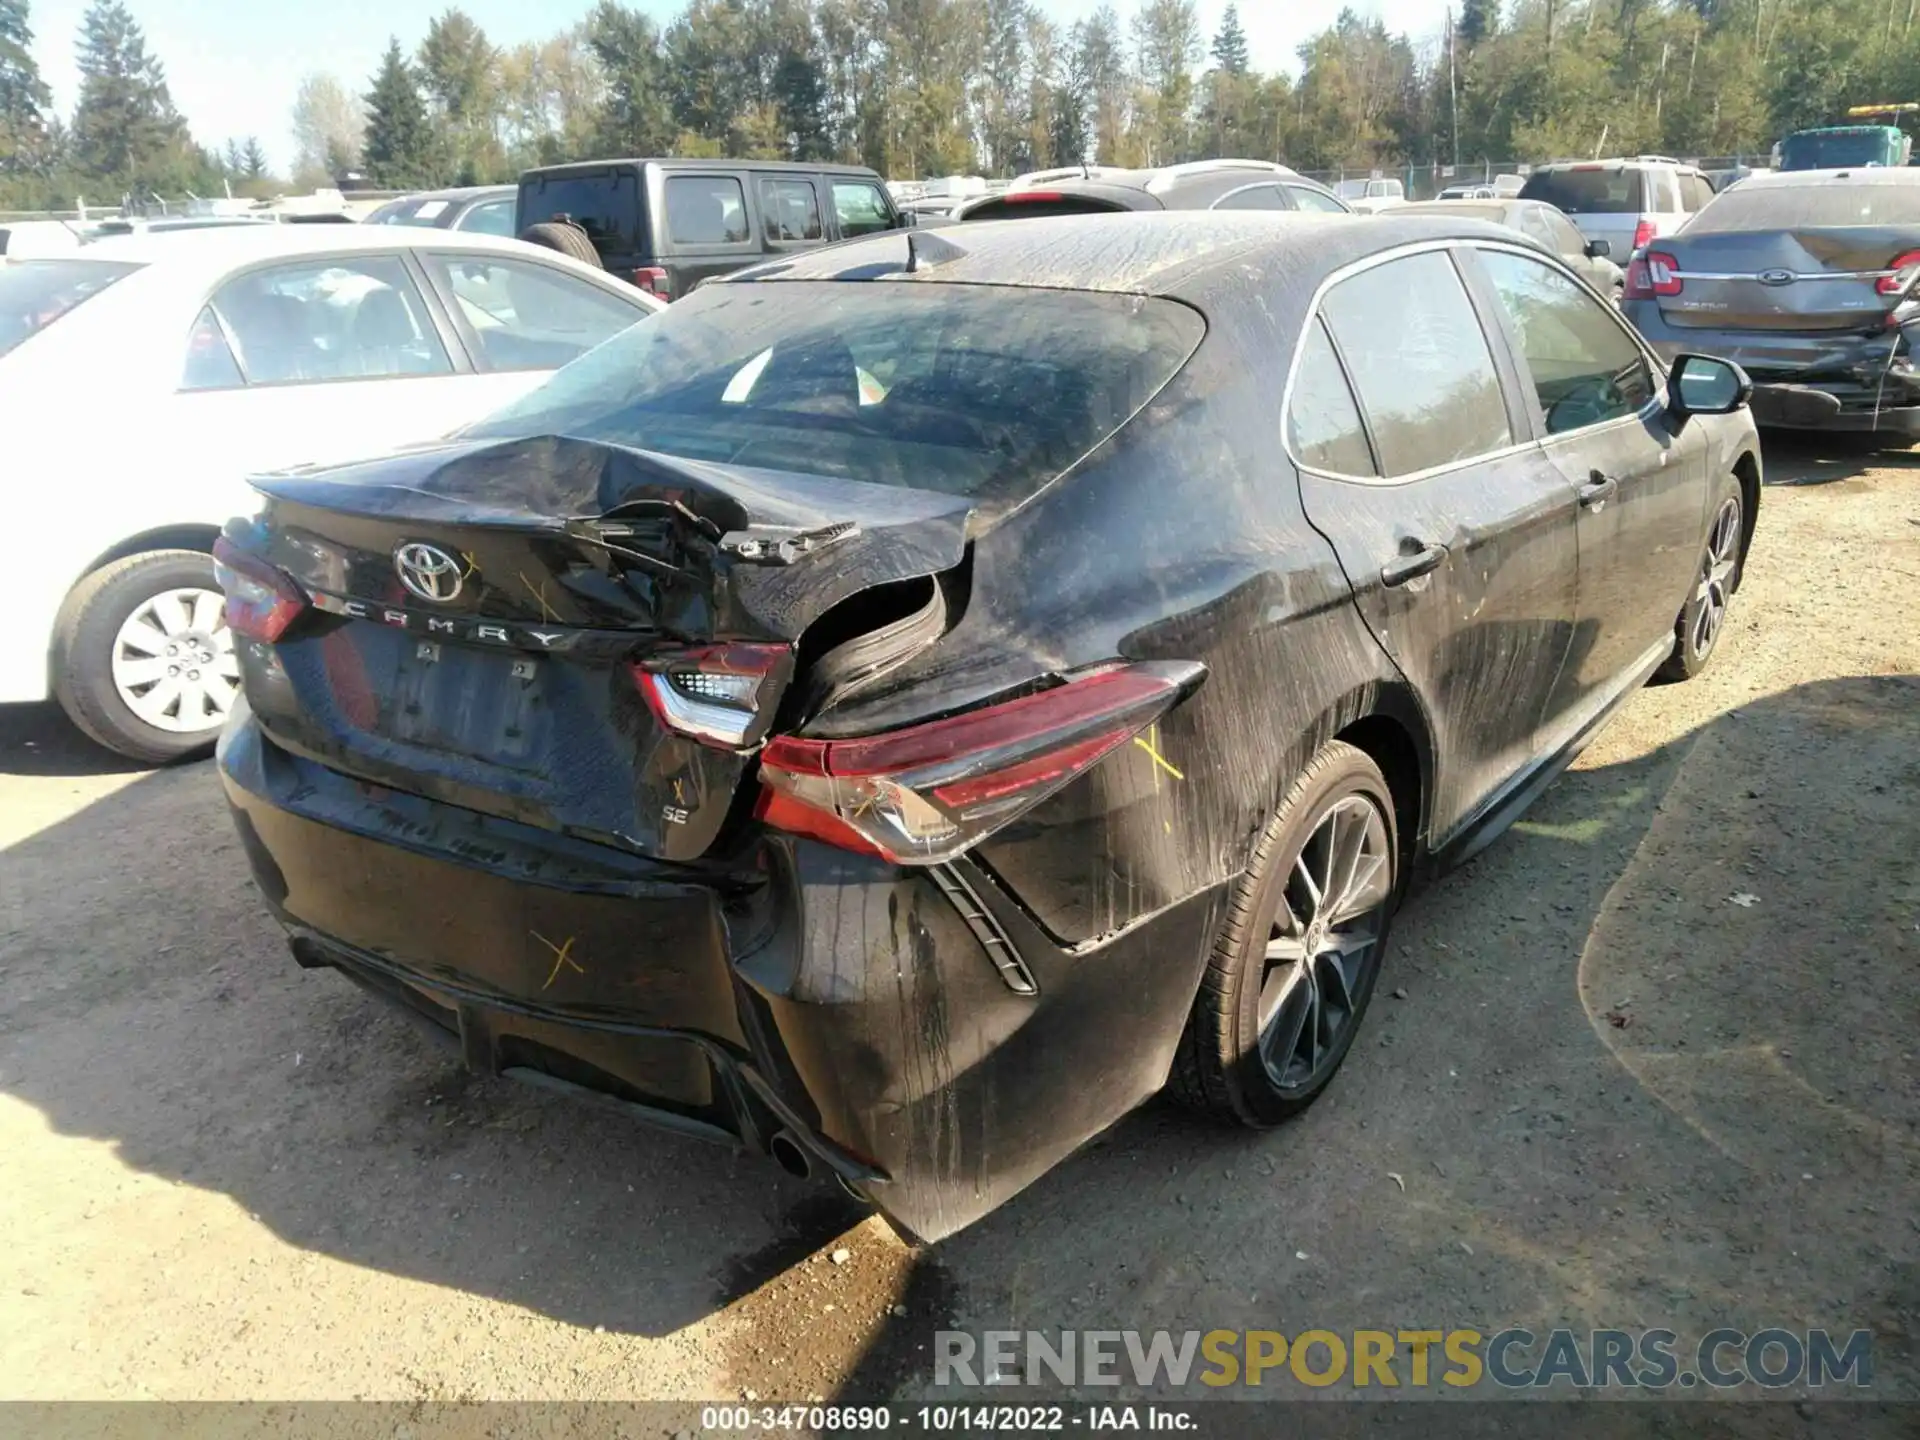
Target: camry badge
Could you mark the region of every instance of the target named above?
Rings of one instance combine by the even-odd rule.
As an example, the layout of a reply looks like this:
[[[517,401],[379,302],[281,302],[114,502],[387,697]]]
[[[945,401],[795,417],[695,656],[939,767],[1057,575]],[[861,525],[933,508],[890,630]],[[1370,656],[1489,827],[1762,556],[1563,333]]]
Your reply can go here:
[[[394,562],[397,575],[404,587],[419,598],[438,603],[450,602],[459,595],[465,579],[460,560],[437,546],[423,542],[404,542],[394,550]]]

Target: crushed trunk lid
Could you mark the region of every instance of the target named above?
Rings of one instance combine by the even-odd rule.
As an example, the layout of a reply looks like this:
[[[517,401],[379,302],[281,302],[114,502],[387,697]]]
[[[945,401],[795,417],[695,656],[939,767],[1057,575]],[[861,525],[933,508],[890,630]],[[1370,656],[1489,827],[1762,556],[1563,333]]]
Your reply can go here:
[[[887,663],[868,640],[877,631],[919,648],[938,638],[946,615],[937,577],[960,568],[968,550],[971,501],[934,492],[671,457],[598,442],[542,437],[435,446],[367,464],[257,479],[266,505],[238,539],[293,579],[323,616],[289,630],[249,689],[262,724],[278,741],[366,780],[681,860],[704,855],[717,836],[804,656],[824,663],[808,627],[860,649],[861,668]],[[794,690],[796,700],[821,693],[811,682]]]

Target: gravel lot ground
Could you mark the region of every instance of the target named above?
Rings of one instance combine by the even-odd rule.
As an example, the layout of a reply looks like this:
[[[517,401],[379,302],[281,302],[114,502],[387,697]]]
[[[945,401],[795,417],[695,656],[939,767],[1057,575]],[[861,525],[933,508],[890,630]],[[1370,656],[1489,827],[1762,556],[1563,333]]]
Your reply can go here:
[[[1722,656],[1699,683],[1646,690],[1509,837],[1409,903],[1369,1025],[1340,1081],[1301,1122],[1262,1137],[1195,1127],[1170,1107],[1151,1105],[979,1226],[918,1255],[832,1195],[745,1161],[507,1084],[472,1081],[336,975],[298,972],[256,901],[207,763],[153,773],[118,768],[39,707],[0,712],[0,1397],[333,1398],[856,1397],[927,1392],[934,1328],[1608,1326],[1873,1329],[1877,1393],[1920,1399],[1920,985],[1920,453],[1869,458],[1775,452],[1751,565]]]

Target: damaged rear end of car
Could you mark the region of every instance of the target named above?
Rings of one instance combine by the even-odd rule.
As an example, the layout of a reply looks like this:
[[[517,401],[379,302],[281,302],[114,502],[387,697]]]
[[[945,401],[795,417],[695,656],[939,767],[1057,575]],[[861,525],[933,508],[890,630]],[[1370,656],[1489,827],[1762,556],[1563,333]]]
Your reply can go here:
[[[217,550],[247,701],[220,748],[227,793],[254,872],[304,965],[334,967],[457,1047],[467,1066],[591,1098],[666,1127],[769,1155],[794,1173],[835,1176],[915,1236],[940,1238],[992,1208],[1113,1117],[1091,1100],[1060,1099],[1050,1079],[1085,1040],[1063,1038],[1070,952],[1011,899],[973,852],[1109,761],[1203,683],[1202,664],[1101,654],[1040,666],[972,657],[972,680],[891,694],[878,729],[846,717],[946,638],[971,602],[976,558],[1001,521],[1126,426],[1197,348],[1205,326],[1180,303],[1141,296],[808,282],[717,286],[584,358],[526,401],[448,443],[361,465],[261,479],[259,511],[229,524]]]
[[[1896,439],[1920,438],[1920,369],[1915,366],[1920,317],[1920,175],[1891,172],[1798,172],[1750,180],[1717,198],[1678,235],[1661,239],[1633,258],[1627,277],[1623,308],[1661,353],[1709,352],[1740,364],[1756,383],[1751,407],[1760,425],[1884,433]]]

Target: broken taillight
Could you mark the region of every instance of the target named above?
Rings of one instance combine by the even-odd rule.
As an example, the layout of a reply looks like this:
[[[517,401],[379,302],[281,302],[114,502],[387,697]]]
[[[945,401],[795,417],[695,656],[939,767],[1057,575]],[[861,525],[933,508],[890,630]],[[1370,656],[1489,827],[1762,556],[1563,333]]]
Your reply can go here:
[[[1889,273],[1882,276],[1876,283],[1876,291],[1883,296],[1902,296],[1920,277],[1920,249],[1906,251],[1889,262]]]
[[[649,655],[633,663],[636,681],[659,722],[668,729],[702,743],[725,749],[740,749],[757,742],[763,736],[791,669],[792,652],[789,646],[734,643],[693,647]]]
[[[224,537],[216,538],[213,549],[216,579],[224,594],[227,624],[234,633],[270,644],[278,640],[292,622],[309,606],[308,597],[288,574],[268,562],[239,550]]]
[[[1103,667],[1053,688],[950,718],[855,740],[820,740],[780,737],[770,741],[762,755],[759,816],[767,825],[903,864],[930,864],[952,859],[1054,793],[1157,720],[1201,679],[1204,669],[1194,664],[1146,663]]]
[[[1623,299],[1645,299],[1674,296],[1682,293],[1684,283],[1679,274],[1679,264],[1676,258],[1666,252],[1649,251],[1630,260],[1626,273]]]

